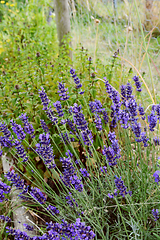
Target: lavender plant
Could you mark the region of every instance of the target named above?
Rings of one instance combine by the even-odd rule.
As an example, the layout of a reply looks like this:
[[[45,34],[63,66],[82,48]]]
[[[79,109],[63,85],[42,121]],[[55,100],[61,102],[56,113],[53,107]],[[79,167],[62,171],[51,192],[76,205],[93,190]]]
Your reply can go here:
[[[22,125],[18,124],[13,120],[11,122],[12,126],[9,131],[5,122],[0,122],[0,130],[2,134],[0,141],[3,152],[8,149],[15,159],[13,169],[4,176],[5,183],[0,182],[0,194],[1,202],[5,202],[6,194],[10,194],[10,185],[14,186],[21,191],[19,197],[26,200],[25,205],[40,216],[47,216],[47,221],[43,226],[39,236],[29,236],[25,233],[11,227],[6,227],[6,233],[17,238],[34,240],[43,239],[47,240],[52,239],[129,239],[133,238],[134,222],[142,239],[154,239],[153,233],[159,231],[155,224],[159,221],[158,201],[159,187],[159,172],[157,162],[159,143],[153,135],[157,135],[157,123],[159,123],[159,113],[160,103],[152,106],[151,112],[144,110],[142,103],[138,102],[133,94],[134,90],[130,83],[121,86],[120,93],[104,78],[103,82],[106,89],[106,96],[110,98],[111,105],[110,112],[99,100],[87,98],[86,91],[78,97],[76,103],[71,104],[69,91],[63,82],[59,82],[57,92],[59,96],[59,100],[53,103],[48,98],[47,93],[43,87],[38,91],[43,106],[43,110],[50,124],[41,119],[41,133],[38,138],[26,114],[21,115]],[[35,155],[44,164],[49,177],[44,181],[39,171],[34,164]],[[33,172],[34,185],[30,185],[30,179],[18,168],[19,164]],[[140,93],[141,85],[138,76],[134,77],[136,89]],[[71,73],[77,86],[82,87],[72,68]],[[30,226],[25,225],[26,229],[32,230]],[[27,141],[28,134],[32,141]],[[0,218],[5,221],[6,217]],[[55,134],[51,131],[53,127]],[[29,147],[29,153],[26,152]]]

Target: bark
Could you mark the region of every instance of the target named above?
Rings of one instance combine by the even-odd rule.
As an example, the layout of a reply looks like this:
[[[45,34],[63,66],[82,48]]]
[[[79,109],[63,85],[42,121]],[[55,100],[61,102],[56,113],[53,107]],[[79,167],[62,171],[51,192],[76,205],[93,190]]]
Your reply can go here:
[[[63,44],[63,42],[64,36],[69,35],[71,31],[70,22],[68,0],[54,0],[54,4],[56,19],[57,31],[59,43],[60,49]],[[72,60],[72,53],[70,50],[69,55]],[[71,46],[71,43],[70,44]]]
[[[26,232],[29,236],[37,235],[36,234],[36,230],[32,231],[27,231],[23,225],[24,223],[30,225],[34,227],[34,219],[31,215],[22,204],[25,202],[17,196],[22,191],[16,189],[15,187],[12,187],[11,192],[11,205],[13,213],[13,217],[14,225],[15,229],[20,229],[18,230]],[[4,156],[3,154],[2,158],[2,162],[3,168],[4,173],[9,171],[10,169],[13,165],[12,159],[8,159],[5,154]]]

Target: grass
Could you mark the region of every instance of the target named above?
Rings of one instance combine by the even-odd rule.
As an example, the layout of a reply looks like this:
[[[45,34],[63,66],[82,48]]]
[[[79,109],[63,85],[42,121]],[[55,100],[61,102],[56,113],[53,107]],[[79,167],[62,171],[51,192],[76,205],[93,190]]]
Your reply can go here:
[[[72,226],[79,239],[83,239],[81,234],[82,228],[87,237],[90,231],[75,223],[79,217],[94,232],[96,240],[105,239],[144,239],[152,240],[159,239],[160,232],[159,219],[155,221],[151,209],[159,209],[159,187],[155,181],[153,175],[159,168],[158,154],[159,150],[159,142],[155,143],[153,138],[159,136],[159,120],[155,121],[159,114],[158,110],[160,106],[156,105],[156,112],[152,107],[155,102],[159,103],[158,91],[154,93],[152,84],[156,85],[156,81],[152,82],[148,81],[149,72],[159,80],[159,76],[157,71],[159,38],[153,38],[151,34],[146,37],[146,33],[139,39],[139,23],[132,20],[135,16],[130,15],[130,21],[133,22],[132,29],[127,29],[128,19],[120,19],[119,15],[124,5],[118,5],[116,18],[105,18],[106,8],[108,16],[112,15],[112,6],[107,7],[99,2],[88,1],[77,10],[76,6],[72,21],[72,38],[74,53],[74,60],[72,64],[67,56],[68,44],[64,47],[64,53],[58,57],[56,32],[54,19],[51,26],[46,24],[47,9],[49,2],[43,1],[37,8],[36,1],[31,1],[23,6],[21,2],[3,5],[3,10],[6,14],[0,26],[2,30],[1,75],[1,122],[5,121],[13,136],[17,139],[17,133],[10,122],[12,120],[24,127],[19,118],[20,114],[26,112],[30,122],[35,130],[35,139],[26,133],[26,138],[20,142],[28,157],[28,161],[23,163],[23,155],[13,146],[9,149],[4,146],[3,151],[11,155],[14,160],[14,169],[19,176],[25,179],[25,184],[30,187],[25,195],[29,200],[23,204],[38,216],[37,228],[42,232],[50,235],[45,223],[52,221],[54,229],[56,223],[63,231],[54,230],[60,239],[70,239],[65,230],[63,219],[67,222],[68,230]],[[61,80],[67,86],[70,97],[67,101],[61,101],[63,116],[59,116],[59,109],[52,105],[61,98],[58,93],[58,84]],[[123,102],[120,86],[127,83],[131,83],[134,97],[127,98],[123,96],[130,107]],[[70,73],[70,65],[73,64],[82,87],[85,92],[81,96]],[[44,98],[40,100],[39,90],[43,86],[50,101],[46,111],[42,110]],[[127,187],[121,196],[121,189],[116,196],[115,175],[120,178],[119,183]],[[137,74],[142,84],[142,93],[137,92],[132,77]],[[44,119],[49,129],[49,141],[40,124],[40,119]],[[145,120],[141,119],[140,113],[136,107],[132,110],[136,104],[142,104],[145,111]],[[114,95],[106,91],[103,76],[109,80],[111,91]],[[51,111],[49,105],[57,118],[57,122],[53,124],[53,115],[48,118],[46,113]],[[42,202],[34,194],[35,187],[40,189]],[[50,204],[57,208],[59,213],[55,214],[47,208]],[[4,239],[12,238],[1,227],[1,234]],[[9,185],[13,184],[12,180],[8,181],[1,173],[2,180]],[[122,124],[127,117],[122,118],[125,111],[129,117],[128,123]],[[49,168],[47,162],[51,160],[57,166]],[[123,103],[120,107],[114,97],[117,93],[119,97],[118,102]],[[109,118],[106,124],[104,117],[105,110]],[[114,115],[117,120],[117,126],[113,126]],[[8,203],[4,202],[0,203],[2,207],[10,203],[10,198]],[[96,105],[94,100],[100,100],[102,104]],[[115,133],[115,137],[110,138],[109,132]],[[113,110],[113,106],[119,109],[118,114]],[[137,13],[132,2],[133,14]],[[5,133],[1,125],[2,137]],[[94,106],[94,112],[91,108],[91,101]],[[68,149],[72,154],[66,156]],[[100,18],[100,23],[96,22],[96,18]],[[82,109],[77,109],[77,105],[81,105]],[[62,124],[61,120],[66,120],[69,121]],[[145,135],[147,139],[147,146],[145,146]],[[106,166],[107,172],[101,169]],[[148,66],[145,61],[146,56],[148,60]],[[48,160],[48,153],[52,154]],[[38,148],[37,143],[41,148],[41,152]],[[154,122],[158,123],[152,128]],[[117,163],[111,165],[116,159]],[[31,13],[29,18],[26,13]],[[45,141],[42,141],[42,133]],[[116,52],[119,47],[120,53]],[[5,216],[10,213],[4,212]],[[127,193],[132,190],[132,194]],[[40,220],[45,218],[45,222]],[[91,235],[89,239],[94,239]],[[139,130],[141,134],[137,135]]]

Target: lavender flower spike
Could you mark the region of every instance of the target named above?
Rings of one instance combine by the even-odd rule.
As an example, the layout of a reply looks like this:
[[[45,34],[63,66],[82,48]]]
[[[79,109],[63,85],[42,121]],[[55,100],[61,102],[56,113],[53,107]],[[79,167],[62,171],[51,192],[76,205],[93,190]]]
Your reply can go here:
[[[29,123],[28,118],[26,115],[26,112],[25,114],[21,114],[21,116],[19,117],[23,123],[24,124],[24,128],[25,132],[29,134],[30,136],[31,134],[31,138],[32,138],[36,137],[34,135],[34,129],[32,125],[32,124]]]
[[[45,91],[43,87],[40,88],[43,90],[39,90],[39,94],[42,102],[43,108],[43,110],[47,110],[48,109],[48,105],[50,101],[48,98],[47,93],[46,95]]]
[[[60,98],[61,96],[60,100],[64,101],[70,98],[69,97],[68,95],[70,93],[66,91],[69,91],[67,90],[69,89],[64,87],[64,83],[60,82],[62,83],[59,82],[59,87],[58,85],[59,91],[58,91]]]
[[[155,222],[156,221],[159,219],[159,213],[158,209],[153,209],[152,212]]]
[[[139,81],[139,77],[138,76],[134,76],[132,79],[134,80],[136,88],[137,91],[140,92],[142,91],[141,87],[142,83]]]

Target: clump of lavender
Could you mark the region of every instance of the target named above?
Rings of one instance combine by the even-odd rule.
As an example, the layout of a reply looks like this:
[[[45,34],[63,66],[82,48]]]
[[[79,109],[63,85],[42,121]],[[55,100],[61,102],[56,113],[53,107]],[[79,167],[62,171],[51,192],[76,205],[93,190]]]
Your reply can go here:
[[[157,221],[159,218],[159,213],[158,209],[152,209],[152,213],[154,218],[154,221]]]
[[[24,223],[23,226],[29,231],[33,231],[34,229],[34,227]]]

